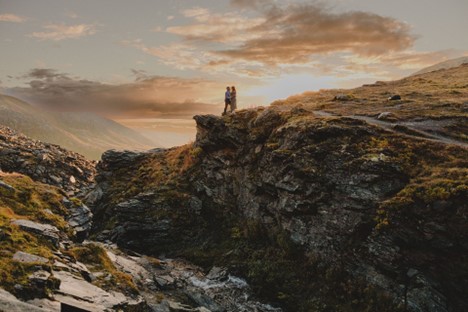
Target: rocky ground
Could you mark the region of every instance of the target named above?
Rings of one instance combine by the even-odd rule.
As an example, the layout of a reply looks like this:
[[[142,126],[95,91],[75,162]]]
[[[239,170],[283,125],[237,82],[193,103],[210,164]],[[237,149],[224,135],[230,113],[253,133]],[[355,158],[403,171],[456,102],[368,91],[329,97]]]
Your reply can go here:
[[[122,251],[116,245],[99,243],[86,240],[92,225],[93,213],[79,198],[91,188],[95,172],[94,164],[77,154],[66,151],[57,146],[34,141],[7,128],[1,128],[2,148],[0,152],[2,167],[11,173],[0,171],[0,311],[74,311],[78,308],[82,311],[157,311],[161,312],[180,311],[281,311],[270,306],[259,303],[251,297],[252,291],[244,280],[229,274],[225,269],[215,268],[208,273],[196,266],[183,261],[172,259],[159,259]]]
[[[468,86],[468,65],[457,68],[408,78],[395,82],[379,83],[352,90],[325,90],[280,101],[267,108],[240,111],[228,116],[195,116],[198,132],[194,144],[167,150],[156,150],[140,153],[110,151],[105,153],[98,166],[97,185],[89,202],[95,213],[95,236],[101,240],[110,240],[125,248],[148,254],[184,257],[208,269],[214,265],[227,267],[229,272],[245,277],[257,295],[287,311],[462,311],[468,307],[464,292],[468,287],[467,177],[468,153],[466,146]],[[400,97],[388,98],[397,93]]]
[[[16,172],[21,173],[30,177],[36,181],[56,186],[63,189],[71,196],[73,196],[80,192],[85,192],[94,181],[95,169],[95,162],[89,161],[79,154],[64,149],[57,145],[46,143],[31,139],[7,127],[0,126],[0,170],[7,172]]]
[[[6,128],[0,129],[0,269],[0,311],[56,311],[80,308],[85,311],[451,311],[467,311],[468,267],[468,158],[467,141],[468,65],[411,77],[395,82],[381,82],[352,90],[325,90],[293,97],[264,108],[242,110],[227,116],[195,116],[198,136],[193,144],[169,149],[156,149],[143,152],[107,151],[98,165],[57,146],[31,140]]]

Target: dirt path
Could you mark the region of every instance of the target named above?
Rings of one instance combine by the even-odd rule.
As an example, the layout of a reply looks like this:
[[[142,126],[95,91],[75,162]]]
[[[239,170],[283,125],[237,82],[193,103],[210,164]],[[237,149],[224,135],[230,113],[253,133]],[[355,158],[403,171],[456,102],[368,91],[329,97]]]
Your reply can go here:
[[[458,140],[430,132],[420,129],[421,126],[435,130],[442,125],[437,125],[433,122],[427,121],[415,122],[388,122],[367,116],[355,115],[338,115],[323,111],[313,111],[314,114],[321,117],[343,117],[361,120],[373,125],[392,131],[408,137],[447,144],[456,145],[464,148],[468,148],[468,143],[463,142]]]

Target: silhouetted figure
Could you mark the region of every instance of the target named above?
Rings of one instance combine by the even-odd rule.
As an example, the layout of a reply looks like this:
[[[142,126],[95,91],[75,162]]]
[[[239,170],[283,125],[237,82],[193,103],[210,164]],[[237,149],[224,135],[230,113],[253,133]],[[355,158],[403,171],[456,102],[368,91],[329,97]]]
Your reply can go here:
[[[232,85],[230,94],[231,104],[231,114],[233,111],[237,109],[237,105],[236,90],[235,86],[233,86]]]
[[[227,88],[226,86],[225,99],[225,105],[223,114],[224,116],[227,112],[227,108],[229,104],[230,107],[231,103],[231,91],[229,85]]]

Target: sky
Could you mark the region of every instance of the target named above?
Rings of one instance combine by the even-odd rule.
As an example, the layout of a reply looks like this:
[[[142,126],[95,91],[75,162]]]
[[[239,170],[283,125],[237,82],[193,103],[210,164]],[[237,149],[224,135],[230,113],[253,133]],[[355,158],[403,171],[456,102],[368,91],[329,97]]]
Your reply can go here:
[[[141,127],[168,131],[182,124],[188,129],[193,115],[199,113],[221,113],[225,86],[235,84],[238,94],[238,107],[244,108],[266,105],[275,100],[299,93],[327,88],[349,88],[376,81],[402,78],[420,69],[448,59],[468,55],[467,17],[468,0],[332,0],[328,1],[220,0],[0,0],[0,93],[12,95],[47,109],[71,111],[91,111],[108,116],[136,128],[138,119],[145,120]],[[182,135],[179,141],[187,139]]]

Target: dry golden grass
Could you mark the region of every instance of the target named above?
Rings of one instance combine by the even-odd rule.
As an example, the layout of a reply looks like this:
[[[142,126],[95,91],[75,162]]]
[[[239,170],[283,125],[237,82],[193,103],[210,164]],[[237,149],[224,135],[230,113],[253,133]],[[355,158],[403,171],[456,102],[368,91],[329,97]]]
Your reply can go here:
[[[75,247],[69,250],[69,254],[75,257],[75,259],[88,265],[93,272],[106,272],[111,274],[111,278],[107,279],[103,276],[94,282],[97,286],[107,289],[111,289],[120,290],[129,293],[137,293],[137,288],[133,281],[131,276],[118,270],[114,265],[108,256],[105,249],[96,244],[86,244],[86,245]]]
[[[64,209],[61,205],[61,195],[57,189],[46,185],[34,182],[29,178],[19,174],[9,174],[1,172],[0,175],[1,180],[16,189],[12,191],[0,187],[0,226],[2,238],[0,242],[0,285],[11,292],[15,292],[14,285],[18,284],[28,287],[28,281],[27,276],[36,270],[35,266],[41,264],[25,264],[16,262],[11,259],[16,250],[51,259],[53,256],[52,252],[57,248],[53,244],[41,237],[29,233],[22,230],[17,226],[10,222],[14,219],[27,219],[43,223],[51,224],[63,230],[67,230],[66,221],[60,215],[52,215],[46,212],[46,209],[57,212]]]
[[[374,116],[382,112],[392,112],[401,120],[417,118],[468,117],[467,107],[468,99],[468,64],[459,67],[408,77],[400,80],[388,82],[377,82],[371,85],[365,85],[358,88],[347,90],[340,89],[328,90],[321,90],[317,92],[307,92],[300,95],[295,95],[283,100],[272,103],[273,106],[301,106],[310,110],[321,110],[340,115],[361,115]],[[348,95],[352,98],[348,101],[333,101],[334,97],[340,94]],[[398,101],[388,101],[388,96],[399,94],[403,99]]]
[[[63,216],[67,215],[67,210],[62,203],[62,199],[64,195],[62,191],[55,187],[33,181],[28,177],[20,174],[12,173],[13,174],[0,172],[0,179],[6,183],[17,189],[13,192],[0,188],[0,207],[7,208],[19,218],[27,219],[38,222],[50,224],[55,226],[61,230],[70,234],[68,225]],[[51,214],[46,210],[50,210],[54,214]]]

